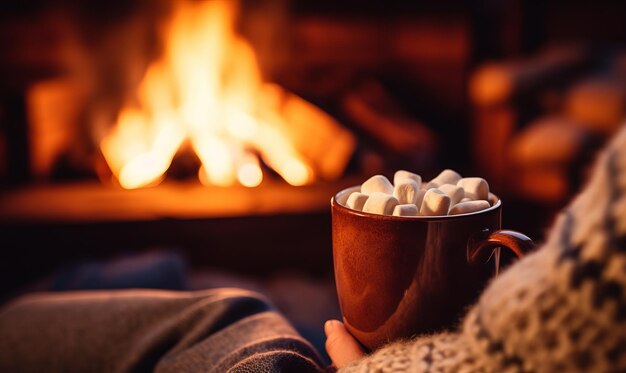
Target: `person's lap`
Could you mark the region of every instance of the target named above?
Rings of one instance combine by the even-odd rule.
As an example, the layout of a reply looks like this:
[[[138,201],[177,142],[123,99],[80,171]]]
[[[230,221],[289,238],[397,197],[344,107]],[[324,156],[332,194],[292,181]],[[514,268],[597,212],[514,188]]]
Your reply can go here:
[[[181,292],[150,290],[87,291],[81,292],[43,293],[24,296],[5,306],[0,312],[0,371],[160,371],[192,372],[203,371],[321,371],[323,365],[317,351],[297,333],[287,320],[274,310],[266,298],[253,292],[237,289],[214,289],[198,292]]]

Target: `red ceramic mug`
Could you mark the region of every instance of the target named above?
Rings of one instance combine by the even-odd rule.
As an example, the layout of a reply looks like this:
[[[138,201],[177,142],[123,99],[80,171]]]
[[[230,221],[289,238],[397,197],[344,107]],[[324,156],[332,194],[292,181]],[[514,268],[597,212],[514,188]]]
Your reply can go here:
[[[451,327],[458,321],[466,307],[476,300],[488,281],[498,270],[499,260],[487,260],[501,246],[520,256],[534,246],[532,240],[521,233],[501,229],[502,202],[492,193],[490,200],[491,207],[481,211],[461,215],[432,217],[404,217],[377,215],[354,210],[346,207],[347,198],[352,192],[361,190],[359,185],[339,191],[331,200],[333,257],[337,291],[344,322],[348,330],[367,348],[372,350],[390,341]]]

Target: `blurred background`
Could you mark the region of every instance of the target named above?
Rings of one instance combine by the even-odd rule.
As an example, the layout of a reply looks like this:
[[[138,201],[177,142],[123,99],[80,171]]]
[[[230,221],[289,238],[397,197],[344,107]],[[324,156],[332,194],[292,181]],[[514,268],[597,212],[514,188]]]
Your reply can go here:
[[[409,169],[429,179],[446,167],[468,176],[483,176],[504,202],[503,227],[523,231],[540,243],[558,210],[582,187],[597,151],[623,123],[626,110],[626,3],[611,1],[564,1],[534,2],[517,0],[443,1],[438,2],[289,0],[195,1],[157,0],[109,1],[37,0],[26,2],[6,1],[0,4],[0,286],[2,301],[27,291],[137,287],[196,289],[219,286],[243,286],[267,293],[308,338],[320,338],[322,320],[339,315],[333,281],[329,202],[331,195],[376,173],[391,176],[396,169]]]

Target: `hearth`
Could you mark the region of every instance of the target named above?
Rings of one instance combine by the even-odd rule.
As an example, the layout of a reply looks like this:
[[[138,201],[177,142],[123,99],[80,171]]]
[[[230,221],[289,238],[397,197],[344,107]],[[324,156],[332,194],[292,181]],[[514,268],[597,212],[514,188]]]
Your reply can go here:
[[[124,250],[139,251],[155,247],[177,247],[189,256],[191,265],[211,265],[262,276],[284,268],[332,279],[329,200],[335,192],[377,173],[387,174],[401,168],[415,170],[427,179],[447,167],[465,173],[505,172],[506,140],[500,135],[493,157],[476,138],[485,139],[484,132],[500,134],[513,128],[519,104],[516,99],[485,108],[468,93],[468,84],[476,69],[488,61],[512,59],[533,53],[545,44],[581,39],[577,21],[590,12],[583,2],[558,2],[540,6],[521,1],[487,2],[445,1],[422,5],[403,1],[217,0],[213,1],[137,0],[128,2],[35,0],[25,4],[9,1],[0,5],[0,271],[1,291],[11,291],[61,265],[87,258],[104,258]],[[537,215],[545,206],[530,203],[502,185],[499,193],[509,204],[504,216],[507,227],[524,230],[524,224],[540,232],[526,213],[530,205]],[[598,16],[589,21],[612,26],[583,34],[601,41],[626,41],[622,23],[612,19],[616,5],[600,1]]]

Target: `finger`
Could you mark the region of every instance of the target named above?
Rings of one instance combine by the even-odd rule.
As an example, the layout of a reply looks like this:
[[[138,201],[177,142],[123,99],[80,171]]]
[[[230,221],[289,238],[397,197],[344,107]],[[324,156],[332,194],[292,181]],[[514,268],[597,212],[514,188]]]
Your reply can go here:
[[[364,352],[359,344],[349,332],[348,332],[343,323],[336,320],[328,320],[325,324],[324,328],[327,339],[325,344],[327,352],[335,366],[340,369],[352,361],[360,359],[364,356]]]

